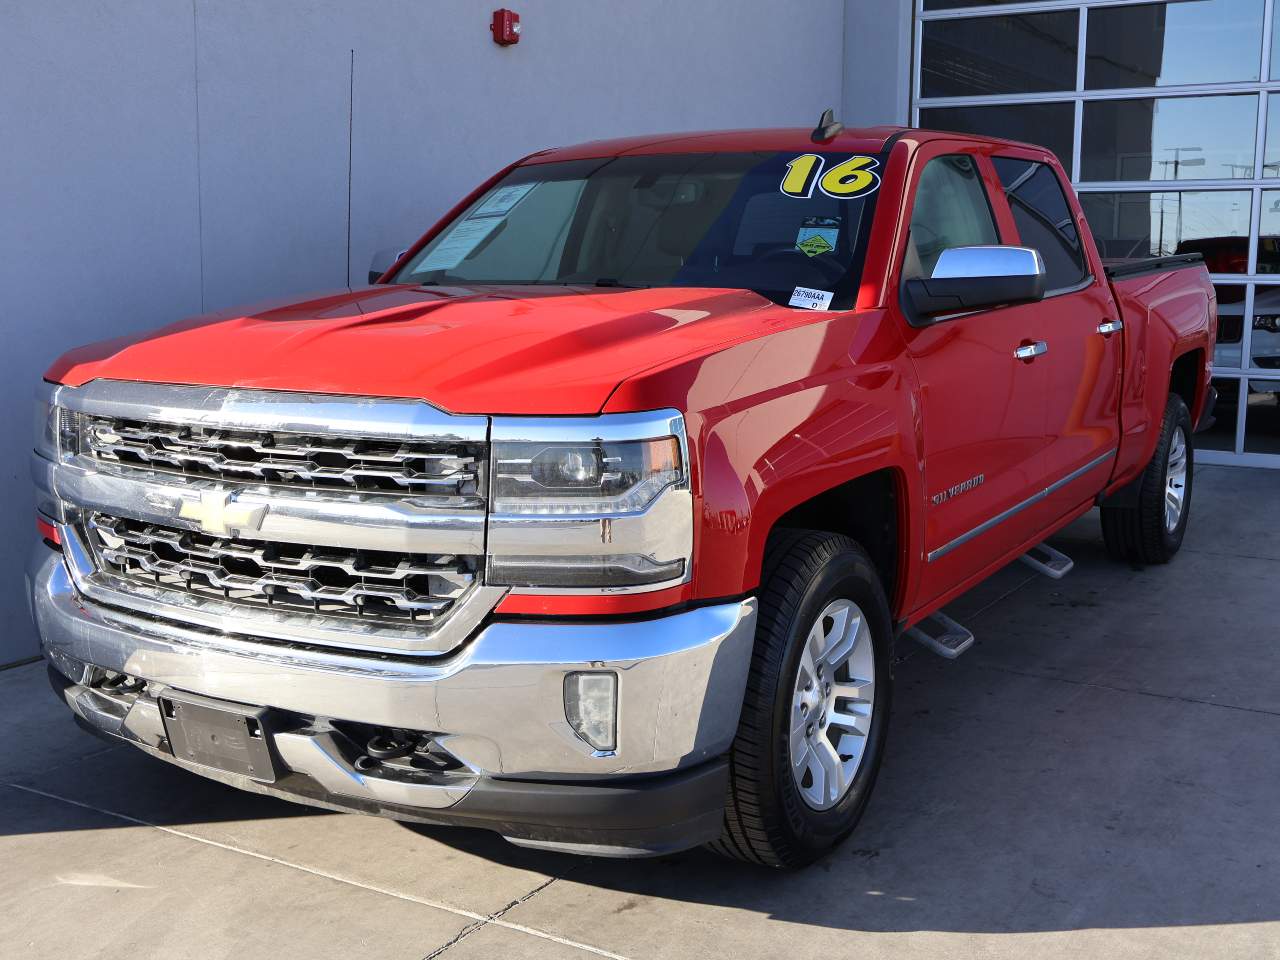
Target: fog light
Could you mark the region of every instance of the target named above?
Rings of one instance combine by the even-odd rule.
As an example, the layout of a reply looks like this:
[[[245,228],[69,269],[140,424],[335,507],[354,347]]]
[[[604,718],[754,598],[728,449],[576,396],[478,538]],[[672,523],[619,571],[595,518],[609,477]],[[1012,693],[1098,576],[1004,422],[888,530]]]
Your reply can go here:
[[[617,680],[616,674],[609,672],[591,673],[577,672],[566,675],[564,683],[564,697],[566,718],[578,736],[599,752],[613,752],[616,748]]]

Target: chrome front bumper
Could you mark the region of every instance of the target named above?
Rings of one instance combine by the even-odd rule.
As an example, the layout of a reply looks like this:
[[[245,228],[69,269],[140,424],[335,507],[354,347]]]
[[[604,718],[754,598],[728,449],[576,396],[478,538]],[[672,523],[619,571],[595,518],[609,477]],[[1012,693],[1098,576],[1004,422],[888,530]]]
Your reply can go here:
[[[491,623],[453,655],[429,660],[365,656],[281,644],[213,632],[92,603],[78,595],[61,556],[38,543],[27,572],[33,612],[47,660],[75,684],[84,681],[86,665],[124,673],[185,692],[319,718],[434,732],[437,741],[476,777],[572,780],[656,773],[690,767],[726,752],[735,734],[749,665],[756,613],[755,599],[699,608],[656,619],[605,623]],[[575,670],[614,670],[619,676],[618,749],[603,756],[577,737],[566,720],[563,699],[564,676]],[[302,747],[286,747],[280,754],[301,755]]]

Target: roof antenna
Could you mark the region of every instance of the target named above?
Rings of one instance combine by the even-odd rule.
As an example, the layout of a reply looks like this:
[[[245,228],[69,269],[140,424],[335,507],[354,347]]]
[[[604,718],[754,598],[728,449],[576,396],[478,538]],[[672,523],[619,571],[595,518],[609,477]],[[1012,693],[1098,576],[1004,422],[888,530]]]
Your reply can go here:
[[[844,125],[834,119],[834,111],[828,107],[822,114],[815,129],[811,132],[811,140],[816,143],[822,143],[831,141],[844,130]]]

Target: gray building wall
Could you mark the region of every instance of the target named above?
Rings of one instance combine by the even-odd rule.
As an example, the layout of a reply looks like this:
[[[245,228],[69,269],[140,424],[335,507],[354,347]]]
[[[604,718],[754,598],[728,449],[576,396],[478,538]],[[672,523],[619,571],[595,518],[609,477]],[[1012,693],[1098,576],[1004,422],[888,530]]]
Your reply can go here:
[[[32,386],[51,360],[68,347],[256,299],[300,294],[362,281],[373,250],[413,239],[465,192],[514,157],[548,146],[632,133],[812,123],[825,106],[842,107],[850,122],[905,120],[910,18],[908,0],[815,0],[783,5],[773,0],[646,0],[641,4],[556,0],[520,4],[523,40],[507,50],[493,44],[487,27],[493,3],[437,0],[273,0],[113,0],[109,5],[0,0],[0,282],[7,308],[0,315],[0,403],[10,414],[1,420],[0,537],[11,547],[0,556],[0,665],[37,652],[25,612],[21,571],[34,534],[27,469]]]

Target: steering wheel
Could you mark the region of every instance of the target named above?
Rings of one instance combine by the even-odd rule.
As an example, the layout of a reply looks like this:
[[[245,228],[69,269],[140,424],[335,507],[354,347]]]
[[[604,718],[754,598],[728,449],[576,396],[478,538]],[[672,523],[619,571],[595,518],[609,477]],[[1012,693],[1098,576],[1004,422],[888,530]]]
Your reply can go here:
[[[846,272],[844,266],[837,261],[822,259],[822,255],[812,257],[797,249],[792,247],[774,250],[763,254],[754,260],[758,264],[765,264],[773,261],[790,260],[798,258],[807,266],[817,269],[831,285],[842,279]]]

